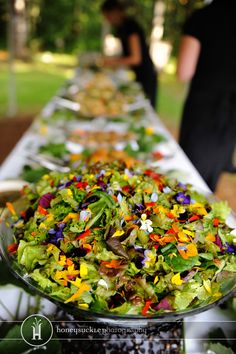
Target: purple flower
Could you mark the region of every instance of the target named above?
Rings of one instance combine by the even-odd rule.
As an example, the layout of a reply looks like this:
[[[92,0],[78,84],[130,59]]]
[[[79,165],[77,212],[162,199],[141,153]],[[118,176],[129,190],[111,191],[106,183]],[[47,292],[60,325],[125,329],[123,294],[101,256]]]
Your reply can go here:
[[[61,239],[62,241],[64,237],[63,233],[63,230],[65,226],[65,223],[59,223],[56,227],[55,229],[50,229],[48,233],[50,237],[47,239],[48,243],[57,244]]]
[[[186,185],[180,182],[176,185],[179,187],[183,189],[184,190],[188,189],[187,188]]]
[[[100,178],[97,182],[97,184],[100,188],[101,186],[101,188],[104,192],[107,188],[107,184],[105,184]]]
[[[39,205],[44,208],[46,209],[46,208],[50,207],[50,204],[51,200],[55,198],[55,196],[51,193],[48,193],[44,194],[44,195],[40,197],[39,201]]]
[[[105,170],[101,170],[96,176],[96,178],[99,178],[105,175],[106,171],[105,173]]]
[[[161,300],[157,306],[155,306],[155,310],[157,310],[157,311],[162,309],[165,310],[172,310],[172,307],[167,298],[165,298]]]
[[[222,242],[218,234],[216,236],[215,244],[219,247],[222,252],[223,248]]]
[[[189,195],[185,195],[183,192],[179,192],[176,196],[175,198],[178,203],[181,204],[190,204],[191,198]]]
[[[78,175],[76,176],[74,176],[73,180],[77,182],[81,181],[82,177],[83,176]]]
[[[226,241],[227,249],[225,251],[228,253],[236,253],[236,245],[230,244],[227,242]]]
[[[69,187],[74,181],[69,181],[65,183],[65,187]]]
[[[143,211],[145,208],[145,206],[141,204],[136,204],[134,208],[135,210],[139,211]]]

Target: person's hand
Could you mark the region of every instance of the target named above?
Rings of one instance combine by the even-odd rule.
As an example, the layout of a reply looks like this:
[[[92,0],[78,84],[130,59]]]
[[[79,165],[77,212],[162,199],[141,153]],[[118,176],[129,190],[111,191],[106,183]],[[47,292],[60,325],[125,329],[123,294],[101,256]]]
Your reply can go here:
[[[101,66],[106,67],[116,67],[120,65],[119,58],[105,57],[104,56],[101,60]]]

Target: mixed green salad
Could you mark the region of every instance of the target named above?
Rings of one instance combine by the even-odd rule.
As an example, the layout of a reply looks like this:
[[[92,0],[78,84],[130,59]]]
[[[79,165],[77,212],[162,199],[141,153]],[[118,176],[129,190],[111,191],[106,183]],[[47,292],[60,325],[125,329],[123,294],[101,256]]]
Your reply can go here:
[[[82,165],[69,174],[54,172],[45,175],[34,185],[26,186],[23,190],[28,206],[18,214],[9,202],[8,207],[12,215],[15,243],[10,245],[8,250],[27,275],[34,280],[39,288],[53,298],[90,311],[123,314],[130,314],[147,316],[164,312],[180,311],[212,303],[223,296],[225,282],[236,277],[236,237],[231,228],[226,225],[226,218],[230,210],[225,202],[210,203],[205,197],[192,190],[190,186],[169,178],[141,165],[129,169],[121,163],[115,162],[107,164]]]

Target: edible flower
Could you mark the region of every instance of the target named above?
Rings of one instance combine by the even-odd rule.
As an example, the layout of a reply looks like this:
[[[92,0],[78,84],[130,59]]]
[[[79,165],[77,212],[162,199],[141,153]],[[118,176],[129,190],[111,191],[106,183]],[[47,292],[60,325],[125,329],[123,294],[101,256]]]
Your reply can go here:
[[[142,312],[141,312],[144,317],[146,315],[149,308],[152,303],[152,300],[146,300],[145,305],[142,310]]]
[[[153,202],[157,202],[158,198],[158,194],[155,192],[153,192],[151,196],[151,201]]]
[[[141,217],[141,225],[140,230],[148,231],[149,233],[153,231],[153,228],[151,227],[152,223],[152,221],[148,219],[147,220],[147,216],[146,214],[142,214]]]
[[[64,237],[63,232],[63,228],[65,227],[65,223],[58,223],[55,229],[50,229],[48,233],[50,236],[48,240],[47,239],[48,243],[57,244],[61,239],[62,241]]]
[[[144,255],[145,256],[142,262],[142,263],[145,268],[149,268],[153,266],[155,264],[156,260],[156,252],[155,252],[151,250],[145,250]]]
[[[114,237],[118,237],[124,234],[124,231],[122,230],[118,230],[111,236]]]
[[[65,223],[72,219],[78,219],[79,217],[80,216],[76,213],[75,213],[69,212],[71,213],[68,213],[66,217],[63,219],[63,223]]]
[[[15,253],[16,252],[18,248],[18,244],[17,243],[14,243],[10,244],[7,248],[9,253]]]
[[[172,284],[179,286],[183,283],[183,281],[180,277],[180,273],[178,273],[174,275],[171,279]]]
[[[145,129],[145,133],[148,135],[153,135],[154,133],[154,128],[152,127],[146,127]]]
[[[81,278],[75,277],[77,278],[73,281],[74,280],[70,280],[69,282],[78,288],[80,287],[82,280]]]
[[[16,212],[12,203],[8,202],[6,202],[6,206],[11,213],[12,215],[16,215]]]
[[[156,284],[159,280],[159,278],[157,274],[154,279],[154,282],[152,283]]]
[[[205,239],[208,241],[210,241],[215,242],[216,240],[216,239],[215,235],[214,235],[210,233],[208,234],[207,235]]]
[[[203,280],[203,285],[206,291],[210,294],[212,293],[211,285],[211,281],[209,280]]]
[[[198,214],[199,215],[203,215],[201,216],[207,215],[207,212],[203,204],[199,203],[195,203],[191,205],[190,208],[193,212]]]
[[[236,253],[236,245],[230,244],[227,242],[226,241],[226,245],[227,247],[225,251],[228,253]]]
[[[215,227],[218,227],[220,222],[221,221],[217,218],[214,218],[212,223],[213,223],[214,228]]]
[[[175,198],[176,200],[179,204],[190,204],[191,198],[189,195],[185,195],[183,192],[179,192],[179,194],[178,192]]]
[[[92,230],[88,229],[86,231],[82,233],[78,236],[77,235],[76,240],[80,240],[85,238],[86,237],[90,235],[91,231]]]
[[[163,298],[155,308],[156,311],[157,309],[157,311],[162,309],[165,310],[169,310],[169,311],[173,310],[171,305],[167,298],[164,298],[164,300]]]
[[[179,244],[177,248],[178,248],[178,252],[179,252],[182,258],[187,259],[190,257],[193,257],[198,255],[198,253],[196,245],[193,243],[191,243],[187,245],[183,244]]]
[[[87,276],[88,274],[88,269],[86,265],[87,264],[81,263],[80,266],[80,277],[83,278]]]
[[[82,210],[80,213],[80,221],[88,221],[90,218],[92,214],[90,210],[88,209],[86,210]]]
[[[179,215],[184,213],[185,212],[185,208],[183,206],[176,204],[174,204],[172,209],[171,210],[171,214],[175,217],[179,217]]]
[[[107,268],[119,269],[120,268],[123,266],[122,261],[123,260],[114,260],[110,261],[101,261],[101,264],[105,266]]]
[[[80,287],[79,288],[76,292],[76,293],[71,296],[70,298],[65,301],[65,303],[72,302],[70,301],[75,301],[77,299],[85,292],[90,290],[91,289],[90,285],[89,285],[85,283],[81,283]]]
[[[215,244],[219,247],[222,252],[223,249],[223,245],[221,239],[218,234],[217,234],[215,238]]]
[[[98,286],[99,285],[103,287],[108,290],[108,284],[107,283],[104,279],[100,279],[98,282]]]
[[[171,191],[170,187],[166,186],[163,188],[163,192],[166,194],[170,193]]]
[[[40,197],[39,201],[39,205],[43,208],[46,209],[50,207],[50,204],[51,200],[55,198],[53,194],[51,193],[48,193],[44,194],[44,195]]]

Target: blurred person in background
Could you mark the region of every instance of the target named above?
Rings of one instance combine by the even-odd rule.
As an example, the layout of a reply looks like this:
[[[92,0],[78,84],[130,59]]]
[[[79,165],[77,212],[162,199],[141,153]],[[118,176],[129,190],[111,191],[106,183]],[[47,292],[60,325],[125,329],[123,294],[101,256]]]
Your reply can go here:
[[[107,21],[111,24],[115,31],[115,35],[121,40],[122,49],[123,53],[121,57],[111,58],[104,58],[104,65],[112,67],[127,66],[131,68],[135,73],[137,81],[141,84],[144,91],[154,108],[156,107],[157,85],[157,73],[149,54],[149,49],[146,43],[143,30],[139,24],[132,18],[127,16],[123,4],[117,0],[106,0],[101,7],[102,12]]]
[[[235,19],[236,5],[236,0],[214,0],[210,4],[199,10],[195,11],[185,24],[183,28],[183,33],[180,46],[177,67],[177,77],[182,81],[191,81],[183,111],[179,141],[180,145],[207,183],[211,190],[215,191],[218,179],[222,171],[230,171],[233,167],[232,160],[236,139],[236,23]]]

